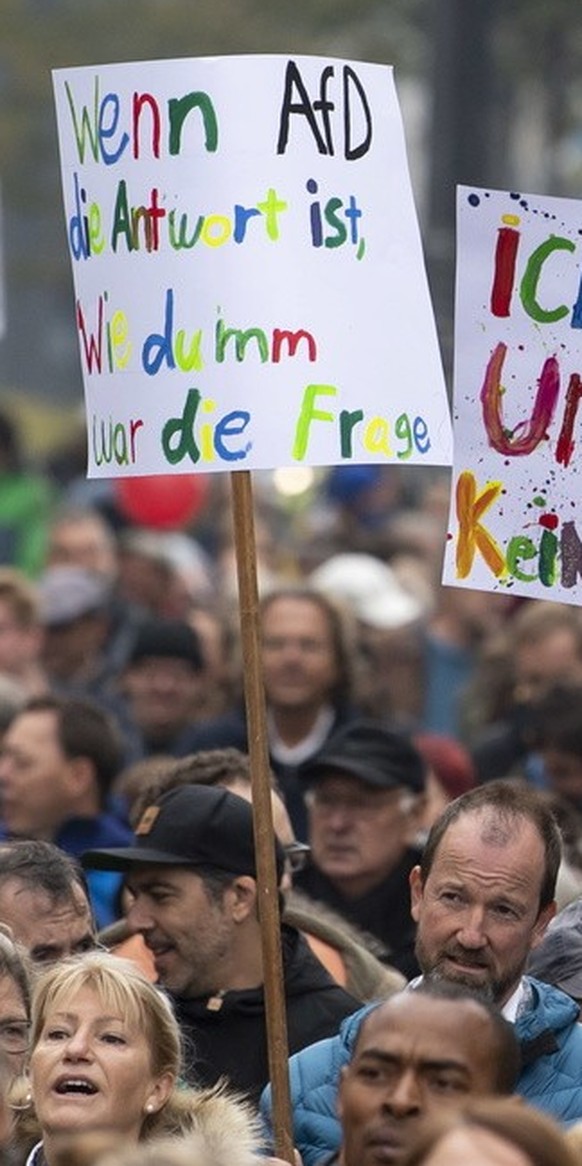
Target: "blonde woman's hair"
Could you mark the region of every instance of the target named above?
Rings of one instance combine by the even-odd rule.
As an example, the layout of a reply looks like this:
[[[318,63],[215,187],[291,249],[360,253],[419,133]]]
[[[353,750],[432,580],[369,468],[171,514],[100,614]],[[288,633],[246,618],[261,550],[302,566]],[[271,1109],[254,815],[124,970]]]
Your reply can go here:
[[[152,1072],[157,1076],[169,1071],[177,1076],[181,1067],[181,1047],[180,1032],[167,996],[150,982],[135,963],[102,951],[92,951],[57,963],[39,976],[33,991],[31,1049],[36,1047],[47,1013],[85,988],[93,989],[103,1004],[116,1010],[134,1028],[144,1034],[149,1047]]]

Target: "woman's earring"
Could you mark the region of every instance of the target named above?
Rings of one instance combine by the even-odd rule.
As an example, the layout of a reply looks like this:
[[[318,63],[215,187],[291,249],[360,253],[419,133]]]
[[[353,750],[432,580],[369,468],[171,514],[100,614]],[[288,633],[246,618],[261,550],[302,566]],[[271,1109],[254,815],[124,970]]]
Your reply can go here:
[[[10,1109],[14,1110],[15,1114],[22,1114],[33,1105],[33,1091],[30,1087],[30,1082],[24,1073],[21,1077],[17,1077],[10,1091],[10,1095],[8,1103]]]

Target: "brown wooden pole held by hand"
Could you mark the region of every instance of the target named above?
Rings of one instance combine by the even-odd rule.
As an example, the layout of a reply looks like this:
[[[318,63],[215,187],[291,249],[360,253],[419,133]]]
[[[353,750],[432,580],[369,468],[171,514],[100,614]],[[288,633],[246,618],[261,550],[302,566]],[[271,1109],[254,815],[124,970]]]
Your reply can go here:
[[[273,1121],[276,1155],[294,1166],[294,1159],[288,1066],[288,1048],[277,877],[276,872],[265,698],[262,671],[259,605],[251,472],[235,471],[230,474],[238,584],[248,744],[252,784],[252,800],[263,961],[268,1058],[272,1092]]]

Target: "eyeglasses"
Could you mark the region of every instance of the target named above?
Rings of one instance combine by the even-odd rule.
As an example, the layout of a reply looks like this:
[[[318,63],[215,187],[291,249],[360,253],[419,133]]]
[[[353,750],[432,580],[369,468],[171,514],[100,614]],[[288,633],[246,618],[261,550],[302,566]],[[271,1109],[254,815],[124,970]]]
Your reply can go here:
[[[311,852],[310,846],[306,844],[298,842],[293,842],[284,847],[286,860],[292,874],[297,873],[303,869]]]
[[[307,792],[305,799],[307,805],[310,810],[314,811],[321,817],[329,816],[339,810],[346,812],[356,818],[373,819],[380,810],[388,808],[400,809],[404,811],[410,809],[409,798],[401,787],[372,793],[352,794],[338,794],[334,791],[329,791],[316,787]]]
[[[30,1030],[30,1023],[26,1020],[9,1020],[0,1021],[0,1049],[7,1053],[20,1054],[26,1052],[29,1046]]]

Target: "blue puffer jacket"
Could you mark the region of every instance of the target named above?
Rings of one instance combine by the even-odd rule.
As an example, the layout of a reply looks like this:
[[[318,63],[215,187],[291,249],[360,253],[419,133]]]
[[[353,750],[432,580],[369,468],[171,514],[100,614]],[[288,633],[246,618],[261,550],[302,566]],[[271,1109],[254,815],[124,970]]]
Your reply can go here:
[[[580,1009],[570,997],[552,986],[530,977],[523,977],[529,1004],[516,1021],[516,1030],[522,1050],[524,1065],[516,1090],[531,1104],[546,1111],[566,1125],[582,1118],[582,1026],[577,1023]],[[294,1118],[294,1144],[301,1154],[305,1166],[315,1166],[338,1149],[342,1136],[336,1109],[338,1080],[341,1067],[349,1061],[362,1020],[376,1003],[361,1009],[343,1021],[338,1035],[310,1046],[290,1058],[290,1081],[291,1101]],[[269,1135],[271,1128],[271,1096],[268,1088],[261,1098],[261,1112]]]
[[[521,1048],[523,1067],[515,1090],[531,1104],[547,1112],[566,1125],[582,1119],[582,1027],[578,1022],[580,1007],[561,990],[527,975],[524,979],[532,994],[531,1005],[517,1019],[515,1026]]]

